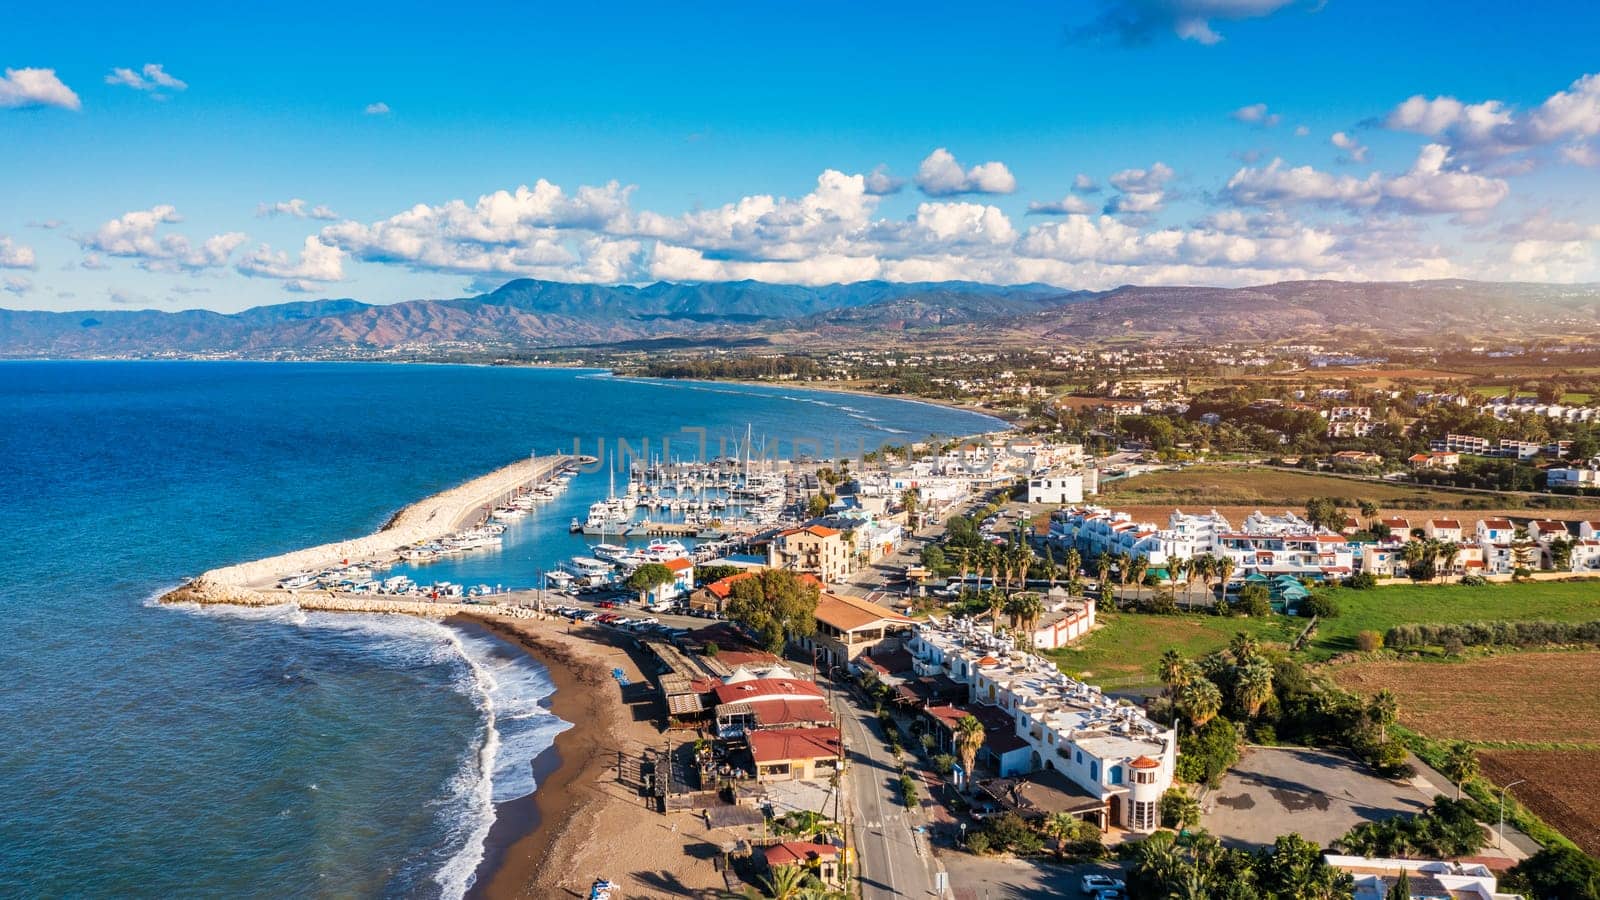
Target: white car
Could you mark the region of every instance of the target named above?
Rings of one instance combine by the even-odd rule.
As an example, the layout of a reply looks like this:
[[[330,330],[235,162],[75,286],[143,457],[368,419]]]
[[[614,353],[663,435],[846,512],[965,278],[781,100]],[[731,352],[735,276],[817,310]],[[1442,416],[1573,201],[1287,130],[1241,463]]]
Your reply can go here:
[[[1101,891],[1119,891],[1125,887],[1125,883],[1121,880],[1115,879],[1103,874],[1093,873],[1082,876],[1081,885],[1082,892],[1086,895],[1097,897]]]

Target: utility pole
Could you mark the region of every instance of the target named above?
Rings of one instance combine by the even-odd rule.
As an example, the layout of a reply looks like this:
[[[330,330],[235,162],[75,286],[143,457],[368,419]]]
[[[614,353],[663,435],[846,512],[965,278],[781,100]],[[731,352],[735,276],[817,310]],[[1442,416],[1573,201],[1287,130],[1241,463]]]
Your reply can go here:
[[[1503,845],[1503,837],[1505,814],[1504,815],[1505,798],[1508,791],[1513,787],[1526,781],[1526,779],[1520,779],[1503,787],[1500,792],[1499,803],[1499,824],[1496,837],[1496,849],[1501,849]]]

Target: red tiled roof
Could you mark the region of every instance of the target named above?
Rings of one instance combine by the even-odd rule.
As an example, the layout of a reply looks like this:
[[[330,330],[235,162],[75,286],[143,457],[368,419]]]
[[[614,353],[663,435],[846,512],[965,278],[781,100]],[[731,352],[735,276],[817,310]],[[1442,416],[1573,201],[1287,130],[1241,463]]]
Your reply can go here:
[[[797,679],[756,679],[735,684],[720,684],[713,690],[719,703],[728,703],[789,696],[822,698],[823,692],[815,683]]]
[[[839,848],[826,844],[807,842],[785,842],[766,848],[764,854],[768,867],[775,867],[799,864],[807,864],[813,861],[825,858],[831,858],[839,854]]]
[[[807,700],[795,701],[779,699],[753,701],[748,703],[757,725],[761,727],[772,727],[793,724],[827,723],[833,721],[833,712],[824,700]]]
[[[810,525],[805,527],[789,529],[779,532],[780,538],[802,533],[808,533],[818,537],[828,537],[840,534],[838,529],[820,525]]]
[[[753,732],[747,738],[753,758],[757,763],[772,761],[800,759],[814,759],[840,756],[841,748],[838,729],[830,727],[776,729]]]
[[[1436,519],[1430,521],[1430,525],[1437,529],[1460,529],[1461,526],[1459,521],[1455,519]]]
[[[757,576],[760,573],[753,571],[743,571],[723,578],[705,585],[705,588],[721,599],[727,599],[731,594],[733,585],[740,581]],[[814,584],[820,587],[822,583],[815,576],[809,573],[802,573],[797,576],[802,583]]]
[[[692,561],[686,558],[679,558],[668,560],[664,564],[668,569],[674,572],[680,572],[692,569],[694,565]]]
[[[1139,769],[1151,769],[1160,767],[1160,762],[1148,756],[1140,756],[1129,763],[1130,768]]]
[[[1498,518],[1484,519],[1479,522],[1484,528],[1502,529],[1509,529],[1513,528],[1513,524],[1508,519]]]

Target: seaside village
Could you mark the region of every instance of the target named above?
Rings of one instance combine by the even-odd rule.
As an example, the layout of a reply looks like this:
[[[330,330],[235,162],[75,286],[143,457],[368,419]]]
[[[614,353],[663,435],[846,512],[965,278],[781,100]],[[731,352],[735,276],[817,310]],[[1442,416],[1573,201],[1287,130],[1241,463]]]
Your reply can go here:
[[[967,867],[1007,860],[1011,877],[1072,878],[1061,896],[1126,897],[1139,843],[1201,826],[1198,797],[1221,777],[1198,758],[1182,765],[1182,734],[1201,739],[1224,700],[1194,700],[1180,688],[1195,662],[1184,663],[1161,693],[1120,692],[1068,677],[1049,654],[1070,647],[1097,628],[1097,609],[1126,599],[1129,580],[1191,601],[1196,578],[1208,604],[1263,603],[1262,615],[1295,615],[1316,586],[1358,577],[1399,578],[1423,561],[1440,574],[1491,579],[1558,562],[1572,572],[1600,569],[1600,522],[1586,522],[1576,535],[1539,521],[1424,519],[1341,520],[1334,529],[1291,512],[1254,512],[1235,524],[1217,512],[1172,511],[1164,526],[1087,503],[1105,478],[1125,476],[1138,461],[1087,459],[1080,445],[1020,442],[952,445],[907,461],[878,460],[839,470],[791,465],[754,476],[730,466],[643,467],[572,529],[601,537],[602,544],[564,568],[558,591],[486,599],[551,616],[627,649],[648,683],[631,685],[621,669],[614,673],[629,697],[643,700],[660,729],[660,744],[617,755],[616,777],[653,810],[710,839],[710,855],[725,888],[777,896],[854,896],[863,872],[915,868],[937,896],[995,873]],[[1394,852],[1379,844],[1367,856],[1308,844],[1334,891],[1303,896],[1502,898],[1495,877],[1517,858]],[[957,544],[944,523],[963,517],[973,525],[973,551],[938,561]],[[1247,640],[1228,657],[1239,671],[1264,665]],[[641,551],[609,538],[655,534]],[[1246,845],[1265,837],[1245,824],[1234,837]],[[1425,787],[1414,801],[1394,801],[1402,811],[1426,806]],[[672,506],[695,517],[647,518]],[[653,565],[659,573],[642,581],[629,575]],[[1296,819],[1280,823],[1284,833],[1308,827]],[[1377,777],[1338,773],[1333,783]],[[699,539],[691,549],[669,534]],[[1032,564],[1050,559],[1044,578]]]

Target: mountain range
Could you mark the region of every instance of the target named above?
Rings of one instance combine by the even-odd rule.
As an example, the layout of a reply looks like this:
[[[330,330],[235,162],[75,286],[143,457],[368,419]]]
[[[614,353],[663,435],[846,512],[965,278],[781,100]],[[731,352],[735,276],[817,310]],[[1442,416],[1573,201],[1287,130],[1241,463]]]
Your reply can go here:
[[[967,282],[906,283],[868,282],[814,287],[747,282],[601,286],[520,279],[480,296],[374,305],[351,299],[301,301],[252,308],[240,312],[128,310],[73,312],[0,310],[0,357],[227,355],[251,357],[303,352],[364,354],[465,345],[500,350],[613,345],[666,340],[677,347],[697,344],[803,346],[819,340],[830,346],[936,341],[1034,344],[1133,337],[1161,341],[1289,340],[1364,337],[1413,340],[1588,335],[1600,328],[1600,285],[1558,285],[1445,280],[1396,283],[1301,281],[1240,288],[1125,286],[1106,291],[1072,291],[1044,285],[993,286]]]

